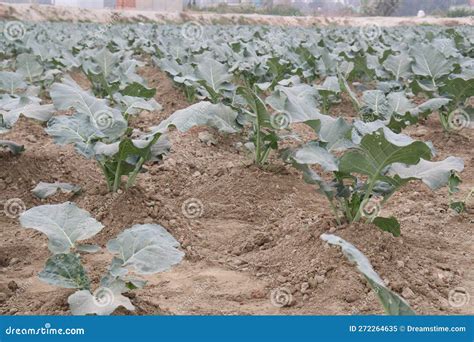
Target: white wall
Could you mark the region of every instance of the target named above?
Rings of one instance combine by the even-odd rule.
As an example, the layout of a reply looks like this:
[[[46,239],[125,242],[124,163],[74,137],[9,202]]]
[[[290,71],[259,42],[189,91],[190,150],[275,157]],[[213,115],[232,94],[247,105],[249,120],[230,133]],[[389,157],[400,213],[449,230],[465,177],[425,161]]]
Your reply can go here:
[[[58,6],[68,6],[84,8],[93,9],[100,9],[104,8],[104,0],[54,0],[54,4]]]
[[[142,10],[146,11],[147,10],[158,11],[177,12],[181,12],[183,9],[183,0],[136,0],[136,10]]]

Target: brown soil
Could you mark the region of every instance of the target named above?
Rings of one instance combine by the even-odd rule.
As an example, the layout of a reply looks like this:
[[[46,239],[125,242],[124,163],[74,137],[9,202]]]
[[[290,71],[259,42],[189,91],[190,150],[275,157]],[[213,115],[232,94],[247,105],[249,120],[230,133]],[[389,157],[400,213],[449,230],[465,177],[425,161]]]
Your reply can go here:
[[[137,307],[135,314],[304,314],[382,314],[381,307],[363,278],[337,248],[329,247],[318,238],[323,232],[335,233],[351,242],[367,255],[376,270],[394,291],[402,294],[419,314],[474,314],[472,302],[458,308],[448,304],[449,292],[459,287],[474,295],[472,202],[469,214],[455,215],[448,209],[447,189],[431,193],[423,184],[411,183],[392,199],[383,214],[396,214],[402,222],[402,237],[395,238],[370,225],[360,224],[336,228],[327,201],[302,180],[298,172],[273,159],[273,167],[265,171],[252,166],[248,156],[236,147],[240,136],[223,136],[209,130],[218,143],[209,146],[200,142],[198,134],[206,128],[195,129],[186,134],[171,132],[172,152],[162,164],[147,165],[148,172],[139,176],[137,186],[125,193],[108,194],[99,169],[95,163],[76,154],[72,147],[57,147],[36,122],[22,118],[12,131],[3,137],[24,144],[27,152],[15,157],[0,151],[0,202],[17,197],[29,208],[46,203],[61,203],[69,199],[88,211],[106,226],[93,240],[104,247],[107,241],[134,224],[156,222],[167,228],[181,243],[186,255],[185,262],[165,273],[148,277],[149,285],[133,293],[132,301]],[[0,314],[68,314],[67,298],[71,291],[45,285],[36,277],[49,255],[44,235],[21,228],[18,221],[0,214]],[[474,133],[470,129],[450,136],[444,134],[436,117],[432,116],[425,124],[410,129],[409,133],[424,140],[432,140],[441,158],[451,155],[463,157],[466,163],[462,187],[464,195],[474,186],[473,167]],[[143,128],[155,125],[175,111],[189,105],[164,73],[147,66],[140,71],[157,90],[156,99],[164,106],[161,113],[143,113],[132,124]],[[37,200],[30,191],[40,181],[61,181],[82,185],[83,193],[73,196],[59,194],[47,200]],[[105,251],[84,257],[85,263],[95,285],[111,259],[111,255]],[[277,288],[291,292],[294,299],[290,307],[280,308],[271,304],[270,295]],[[202,216],[191,220],[183,214],[182,204],[191,198],[202,202]],[[344,100],[343,112],[350,113],[350,105]],[[118,314],[131,314],[122,309]]]

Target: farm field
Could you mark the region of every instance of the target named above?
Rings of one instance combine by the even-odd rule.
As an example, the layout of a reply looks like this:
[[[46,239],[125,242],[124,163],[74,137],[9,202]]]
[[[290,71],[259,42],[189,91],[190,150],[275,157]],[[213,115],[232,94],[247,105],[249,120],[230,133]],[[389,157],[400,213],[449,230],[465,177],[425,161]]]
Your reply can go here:
[[[444,26],[283,27],[202,25],[194,20],[181,25],[26,22],[1,21],[0,52],[0,197],[0,314],[23,315],[117,314],[122,315],[307,315],[404,314],[445,315],[474,313],[473,228],[474,29],[472,25]]]

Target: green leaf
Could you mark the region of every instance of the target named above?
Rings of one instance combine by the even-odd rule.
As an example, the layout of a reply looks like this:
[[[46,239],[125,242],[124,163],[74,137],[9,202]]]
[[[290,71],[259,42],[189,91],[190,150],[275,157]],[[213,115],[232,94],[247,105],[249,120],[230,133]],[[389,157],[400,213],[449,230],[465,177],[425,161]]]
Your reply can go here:
[[[22,74],[13,72],[2,71],[1,73],[0,71],[0,90],[2,90],[7,92],[11,94],[14,94],[17,89],[24,89],[28,86],[27,85],[24,81],[23,76]]]
[[[121,91],[120,91],[123,95],[127,96],[143,98],[148,99],[150,99],[154,97],[156,93],[156,88],[148,88],[139,83],[135,82],[133,83],[128,85]]]
[[[76,194],[80,192],[81,187],[67,183],[55,182],[57,183],[50,183],[40,182],[32,191],[35,196],[41,199],[47,198],[57,193],[57,191],[61,191],[63,193],[72,193]]]
[[[398,237],[401,235],[400,226],[400,224],[396,218],[392,216],[391,218],[377,217],[371,222],[382,230],[391,233],[393,236]]]
[[[290,117],[292,123],[306,122],[306,121],[319,119],[323,116],[318,109],[318,92],[315,87],[304,84],[299,84],[289,87],[277,86],[274,92],[266,99],[266,103],[268,104],[277,111],[285,113]]]
[[[135,310],[135,308],[131,302],[130,299],[122,295],[118,289],[105,287],[100,287],[92,294],[90,291],[86,290],[77,291],[68,298],[68,302],[70,306],[71,312],[74,315],[90,315],[94,314],[99,316],[112,314],[118,307],[123,307],[131,311]]]
[[[153,132],[165,132],[169,126],[174,126],[181,132],[185,132],[194,127],[199,126],[208,126],[213,127],[222,132],[229,133],[235,133],[240,130],[236,121],[237,113],[231,108],[222,104],[214,104],[210,102],[203,101],[181,110],[179,110],[174,113],[167,119],[162,122],[156,127],[152,128]]]
[[[427,161],[422,159],[420,162],[415,165],[409,166],[398,163],[392,165],[389,171],[390,174],[396,175],[402,179],[408,180],[409,179],[421,179],[430,189],[434,190],[438,189],[447,184],[453,171],[460,172],[464,171],[464,161],[460,158],[451,156],[442,161],[436,162]]]
[[[433,82],[443,76],[447,75],[451,73],[453,69],[453,62],[449,59],[448,59],[440,52],[430,45],[421,45],[413,48],[411,52],[415,62],[412,66],[412,71],[418,76],[429,77]]]
[[[395,80],[404,79],[408,78],[412,74],[410,66],[412,61],[406,53],[402,53],[398,55],[391,55],[385,60],[383,64],[384,68],[390,72],[395,76]]]
[[[373,115],[377,118],[382,119],[388,119],[392,113],[391,108],[387,99],[382,91],[378,90],[370,90],[364,92],[362,96],[362,109],[369,109]]]
[[[66,76],[62,83],[56,83],[51,86],[50,94],[56,108],[60,110],[66,110],[73,108],[80,114],[86,115],[89,119],[89,123],[102,132],[111,139],[115,139],[123,135],[127,127],[127,122],[123,117],[119,110],[109,107],[106,100],[96,98],[88,92],[83,90],[75,81]]]
[[[228,68],[223,64],[219,62],[214,59],[209,58],[205,58],[201,60],[197,66],[196,75],[197,78],[205,82],[199,82],[204,85],[211,95],[211,97],[217,96],[221,91],[230,89],[231,84],[229,83],[232,79],[232,74],[228,73]]]
[[[321,239],[332,245],[336,245],[341,247],[342,251],[349,261],[355,263],[359,271],[364,275],[370,286],[373,289],[384,308],[386,314],[389,315],[417,315],[416,314],[402,297],[388,289],[381,278],[374,270],[370,262],[365,255],[354,246],[341,238],[337,236],[328,234],[321,235]]]
[[[426,159],[431,159],[431,151],[428,145],[422,142],[398,141],[392,138],[391,142],[387,140],[385,130],[379,129],[378,131],[364,136],[359,146],[350,150],[344,154],[340,160],[339,170],[344,173],[357,173],[369,176],[372,183],[379,179],[393,184],[393,180],[385,176],[384,172],[386,168],[395,163],[401,163],[411,165],[417,164],[421,158]]]
[[[120,102],[124,105],[122,111],[123,115],[136,115],[143,111],[148,111],[150,112],[160,110],[162,109],[161,105],[156,102],[153,98],[149,100],[140,97],[124,96],[120,96],[122,97],[117,97]]]
[[[26,79],[31,83],[37,78],[43,74],[44,70],[43,66],[39,63],[36,56],[31,54],[24,53],[17,56],[16,61],[16,68],[17,72],[21,74]]]
[[[56,205],[45,205],[34,207],[23,213],[20,217],[20,223],[25,228],[31,228],[43,233],[48,237],[49,241],[48,247],[53,254],[60,254],[69,253],[71,249],[75,248],[76,242],[88,239],[96,235],[104,227],[101,223],[92,218],[88,212],[79,208],[74,204],[70,202]]]
[[[404,92],[394,92],[387,95],[387,99],[389,106],[389,111],[391,116],[394,113],[401,115],[405,115],[407,112],[411,112],[415,107],[415,105],[406,97]]]
[[[337,160],[332,154],[315,142],[310,142],[295,151],[292,157],[298,164],[306,164],[310,165],[315,164],[322,166],[325,171],[337,171],[338,169]]]
[[[450,204],[450,208],[452,209],[459,214],[466,212],[466,203],[462,201],[457,201],[459,202],[454,202]]]
[[[75,254],[55,254],[48,259],[44,269],[38,275],[41,280],[51,285],[67,288],[86,289],[90,289],[90,281],[82,264],[79,256]]]
[[[13,155],[18,155],[22,153],[25,150],[23,145],[20,145],[14,142],[5,140],[0,140],[0,147],[5,147],[10,150]]]
[[[119,61],[120,57],[119,58],[119,53],[112,53],[106,48],[108,47],[104,47],[103,49],[96,53],[93,57],[94,62],[96,62],[99,68],[100,73],[102,73],[106,79],[112,72],[114,67],[116,67]]]
[[[119,259],[122,264],[121,267],[133,267],[136,272],[140,274],[151,274],[165,271],[169,269],[180,262],[184,256],[183,252],[177,249],[179,244],[172,235],[167,232],[162,226],[154,224],[146,224],[142,225],[135,225],[131,228],[124,230],[116,239],[110,240],[107,244],[107,249]]]

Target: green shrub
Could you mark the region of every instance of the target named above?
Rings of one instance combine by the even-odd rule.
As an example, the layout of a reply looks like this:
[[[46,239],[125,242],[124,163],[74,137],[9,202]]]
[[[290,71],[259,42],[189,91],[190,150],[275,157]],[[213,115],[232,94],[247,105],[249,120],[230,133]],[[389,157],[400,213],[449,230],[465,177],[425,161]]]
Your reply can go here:
[[[447,13],[447,17],[463,17],[474,16],[474,8],[466,6],[454,6],[449,9]]]

